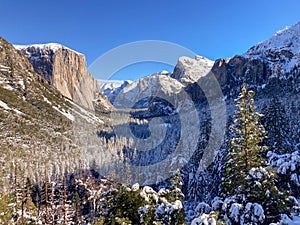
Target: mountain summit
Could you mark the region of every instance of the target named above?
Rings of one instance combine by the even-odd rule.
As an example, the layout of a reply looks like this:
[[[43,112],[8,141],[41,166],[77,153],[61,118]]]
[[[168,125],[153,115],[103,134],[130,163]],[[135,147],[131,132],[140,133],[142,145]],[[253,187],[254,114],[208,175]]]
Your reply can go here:
[[[13,46],[21,51],[29,60],[33,66],[35,71],[36,72],[41,75],[51,84],[58,89],[61,94],[73,100],[77,103],[89,109],[94,109],[93,103],[95,99],[101,98],[101,102],[104,103],[102,108],[111,109],[111,106],[109,102],[100,92],[100,87],[96,79],[87,71],[86,60],[84,55],[60,44],[54,43],[47,44],[19,45]]]
[[[259,43],[248,50],[243,56],[247,58],[254,59],[259,59],[269,63],[269,64],[273,66],[273,72],[277,74],[279,73],[282,74],[290,72],[297,66],[300,65],[300,21],[298,23],[290,27],[286,27],[286,28],[277,32],[269,39],[265,41]]]

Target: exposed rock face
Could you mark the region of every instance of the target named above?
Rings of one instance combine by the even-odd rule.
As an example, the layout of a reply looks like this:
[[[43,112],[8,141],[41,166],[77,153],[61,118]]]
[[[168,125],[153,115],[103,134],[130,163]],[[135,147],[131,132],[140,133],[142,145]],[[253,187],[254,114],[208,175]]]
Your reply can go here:
[[[201,77],[206,75],[211,69],[214,64],[214,62],[206,58],[201,56],[197,56],[193,59],[188,57],[183,56],[178,59],[178,62],[171,77],[172,77],[183,83],[187,84],[195,82]]]
[[[298,23],[290,27],[286,27],[286,28],[275,33],[271,38],[256,45],[249,49],[243,56],[250,59],[259,59],[269,64],[272,70],[272,75],[279,77],[283,76],[287,73],[291,72],[295,67],[300,64],[300,21]]]
[[[73,100],[79,104],[90,109],[94,109],[93,101],[98,98],[105,98],[100,102],[104,103],[103,109],[104,108],[108,110],[111,109],[111,105],[107,99],[100,93],[100,88],[96,79],[87,71],[86,64],[86,60],[84,55],[59,44],[49,43],[51,44],[41,44],[25,46],[16,45],[15,47],[21,51],[31,62],[36,72],[45,77],[45,79],[55,87],[65,96]]]
[[[9,182],[1,182],[5,179],[11,176],[11,166],[13,162],[17,162],[20,167],[20,175],[30,178],[33,183],[37,182],[39,174],[43,174],[44,168],[42,164],[52,165],[56,168],[55,173],[58,176],[68,164],[68,172],[71,173],[78,169],[78,162],[82,162],[86,160],[85,149],[88,141],[95,143],[100,140],[96,134],[96,128],[103,128],[104,122],[108,120],[106,114],[95,113],[85,109],[61,94],[54,86],[50,85],[42,75],[37,74],[28,59],[10,43],[0,37],[0,153],[1,171],[0,175],[1,183],[1,193],[6,189],[10,190]],[[94,149],[100,150],[104,145],[101,141]]]

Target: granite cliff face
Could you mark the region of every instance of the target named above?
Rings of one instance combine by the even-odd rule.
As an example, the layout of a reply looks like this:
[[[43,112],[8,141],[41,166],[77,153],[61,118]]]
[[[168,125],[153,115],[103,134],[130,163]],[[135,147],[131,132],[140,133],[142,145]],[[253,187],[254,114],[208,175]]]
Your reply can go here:
[[[51,43],[49,44],[40,44],[24,46],[20,45],[15,45],[15,47],[21,51],[29,60],[37,73],[41,75],[51,84],[55,87],[65,96],[73,100],[77,103],[89,109],[94,109],[93,101],[101,98],[102,108],[104,110],[110,110],[112,107],[108,100],[100,92],[100,88],[96,79],[87,71],[86,64],[86,60],[84,55],[59,44]]]
[[[179,58],[177,63],[172,74],[171,73],[171,77],[181,82],[182,83],[187,84],[195,82],[201,77],[206,75],[211,69],[214,64],[214,61],[212,61],[202,56],[197,56],[193,59],[185,56],[183,56]]]
[[[300,41],[299,37],[300,33],[300,23],[298,23],[275,33],[271,38],[252,47],[244,54],[235,56],[230,59],[222,59],[216,60],[212,70],[222,87],[224,93],[227,97],[236,96],[237,92],[233,90],[238,86],[241,86],[243,82],[245,82],[255,89],[259,94],[263,94],[265,98],[272,96],[279,95],[283,97],[288,92],[292,94],[299,94],[299,83],[300,79],[299,75],[300,69]]]

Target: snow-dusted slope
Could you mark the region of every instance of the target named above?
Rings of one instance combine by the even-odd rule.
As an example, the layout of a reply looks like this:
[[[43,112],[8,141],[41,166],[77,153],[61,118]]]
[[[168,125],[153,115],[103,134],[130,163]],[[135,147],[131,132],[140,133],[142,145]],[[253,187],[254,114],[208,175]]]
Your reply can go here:
[[[183,57],[180,57],[172,75],[171,76],[179,81],[183,83],[192,83],[197,81],[200,77],[204,76],[210,71],[214,64],[214,61],[212,61],[202,56],[196,56],[195,59],[190,58],[185,56],[181,56]]]
[[[284,29],[277,32],[269,39],[265,41],[259,43],[248,50],[243,56],[247,58],[254,59],[260,59],[269,63],[273,71],[273,75],[278,73],[282,74],[290,72],[296,67],[300,65],[300,22],[290,27],[287,27]]]

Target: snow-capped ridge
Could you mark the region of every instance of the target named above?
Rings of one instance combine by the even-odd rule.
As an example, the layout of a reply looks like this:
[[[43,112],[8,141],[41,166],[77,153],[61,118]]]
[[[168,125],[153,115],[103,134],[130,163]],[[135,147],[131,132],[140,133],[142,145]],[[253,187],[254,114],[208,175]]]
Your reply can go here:
[[[19,50],[25,50],[29,48],[35,48],[43,50],[50,51],[48,50],[55,52],[60,49],[66,49],[74,52],[78,54],[83,55],[83,54],[72,49],[61,44],[57,43],[47,43],[43,44],[37,44],[21,45],[17,45],[19,44],[14,45],[15,48]]]
[[[256,45],[252,47],[244,54],[242,56],[246,58],[257,59],[269,62],[274,69],[274,74],[276,70],[277,71],[281,71],[284,73],[290,72],[291,70],[300,65],[300,21],[294,25],[283,29],[276,32],[270,39],[260,42]]]
[[[286,49],[291,50],[294,54],[299,53],[300,37],[299,39],[300,31],[300,22],[299,22],[292,26],[288,26],[283,29],[276,32],[270,39],[260,42],[256,45],[249,49],[244,55],[255,54],[274,48],[281,49]]]

